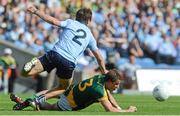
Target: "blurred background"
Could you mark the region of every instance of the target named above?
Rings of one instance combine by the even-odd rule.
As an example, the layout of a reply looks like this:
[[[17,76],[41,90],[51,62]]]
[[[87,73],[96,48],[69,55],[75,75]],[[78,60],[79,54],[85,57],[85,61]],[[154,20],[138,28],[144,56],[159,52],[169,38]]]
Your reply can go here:
[[[25,9],[32,4],[34,4],[42,11],[60,20],[65,20],[69,18],[74,18],[76,12],[79,8],[84,7],[92,8],[93,16],[90,28],[98,44],[98,46],[105,61],[107,69],[115,68],[122,72],[125,78],[125,79],[117,91],[113,92],[125,94],[148,92],[152,91],[153,87],[158,84],[163,83],[174,88],[172,94],[176,95],[180,94],[180,47],[180,0],[0,0],[0,93],[5,94],[12,92],[17,93],[27,93],[29,92],[34,93],[46,89],[50,89],[56,86],[57,79],[55,76],[55,69],[49,75],[45,72],[29,78],[25,78],[21,76],[20,72],[25,62],[30,61],[33,57],[37,57],[43,54],[52,48],[61,33],[61,29],[45,22],[36,16],[25,13]],[[74,83],[75,83],[99,73],[98,67],[97,63],[91,53],[87,50],[79,60],[74,76]]]

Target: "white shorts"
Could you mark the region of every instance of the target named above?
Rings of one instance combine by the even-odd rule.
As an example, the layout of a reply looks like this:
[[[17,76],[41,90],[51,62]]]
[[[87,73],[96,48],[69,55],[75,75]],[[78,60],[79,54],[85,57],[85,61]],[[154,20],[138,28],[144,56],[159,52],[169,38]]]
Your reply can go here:
[[[69,103],[65,95],[63,93],[60,97],[60,98],[57,104],[60,109],[64,111],[72,111],[72,108]]]

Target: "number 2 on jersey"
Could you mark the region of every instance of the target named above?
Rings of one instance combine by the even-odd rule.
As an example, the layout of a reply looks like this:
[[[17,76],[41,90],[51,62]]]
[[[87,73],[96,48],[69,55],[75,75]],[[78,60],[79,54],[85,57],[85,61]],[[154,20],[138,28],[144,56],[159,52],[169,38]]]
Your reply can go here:
[[[75,32],[82,33],[84,34],[80,35],[76,35],[72,40],[77,43],[77,44],[81,46],[83,44],[78,40],[81,39],[85,39],[87,35],[85,31],[81,29],[79,29]]]
[[[80,83],[78,87],[81,92],[85,90],[87,86],[88,87],[92,86],[93,79],[90,79],[89,82],[85,82],[83,86],[82,87],[82,83]]]

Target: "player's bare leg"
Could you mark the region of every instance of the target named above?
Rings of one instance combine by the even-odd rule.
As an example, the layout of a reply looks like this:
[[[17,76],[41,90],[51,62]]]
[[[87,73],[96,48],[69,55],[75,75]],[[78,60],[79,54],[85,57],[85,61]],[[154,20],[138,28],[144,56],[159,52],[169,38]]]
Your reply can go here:
[[[46,98],[46,100],[50,98],[56,98],[60,96],[58,95],[60,95],[66,90],[58,90],[57,88],[57,90],[49,92],[44,95]]]
[[[39,94],[35,94],[38,96],[35,98],[36,103],[41,103],[46,102],[47,99],[54,98],[58,98],[69,86],[72,82],[72,79],[60,79],[59,82],[59,86],[48,91],[49,90],[45,90],[41,92]]]
[[[36,94],[38,97],[36,98],[36,102],[40,103],[45,102],[46,102],[47,99],[52,98],[58,98],[69,86],[72,82],[72,78],[70,79],[60,79],[59,82],[59,86],[48,91],[44,91],[47,93],[43,94],[38,94],[40,95]]]
[[[48,91],[44,91],[47,92],[43,95],[45,95],[47,99],[54,97],[57,97],[65,91],[69,86],[72,82],[72,78],[70,79],[59,79],[59,86],[52,89]]]
[[[39,73],[43,71],[44,71],[44,69],[39,59],[37,58],[33,58],[31,61],[26,63],[23,68],[22,73],[23,76],[31,76]]]
[[[43,90],[37,93],[36,92],[36,96],[42,95],[47,93],[49,90]]]
[[[47,109],[52,110],[57,110],[54,105],[48,104],[46,102],[47,99],[59,96],[64,93],[65,90],[58,90],[58,89],[45,94],[37,96],[34,98],[31,97],[27,99],[24,101],[22,101],[22,99],[19,97],[15,95],[14,95],[17,100],[18,97],[18,99],[20,98],[21,99],[20,103],[19,100],[15,103],[18,103],[13,106],[13,110],[22,110],[27,107],[30,106],[35,110],[39,111],[40,109],[40,105],[42,104],[43,104],[42,106],[44,111],[45,110]],[[12,98],[11,96],[10,98]]]
[[[46,102],[42,103],[39,105],[40,110],[57,110],[55,111],[59,110],[59,108],[57,104],[58,103],[52,104],[50,104]]]
[[[55,98],[60,96],[59,95],[63,93],[69,86],[72,82],[72,79],[59,79],[59,86],[48,91],[45,91],[47,92],[43,95],[46,99],[46,100],[50,98],[54,98],[53,97]]]

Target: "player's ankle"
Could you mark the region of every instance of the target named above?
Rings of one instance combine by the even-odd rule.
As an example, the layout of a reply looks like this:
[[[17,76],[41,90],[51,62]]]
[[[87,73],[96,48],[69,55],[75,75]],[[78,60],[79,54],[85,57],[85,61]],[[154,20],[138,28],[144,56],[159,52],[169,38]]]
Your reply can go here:
[[[42,95],[38,96],[35,98],[36,103],[40,104],[41,103],[46,102],[46,96]]]

